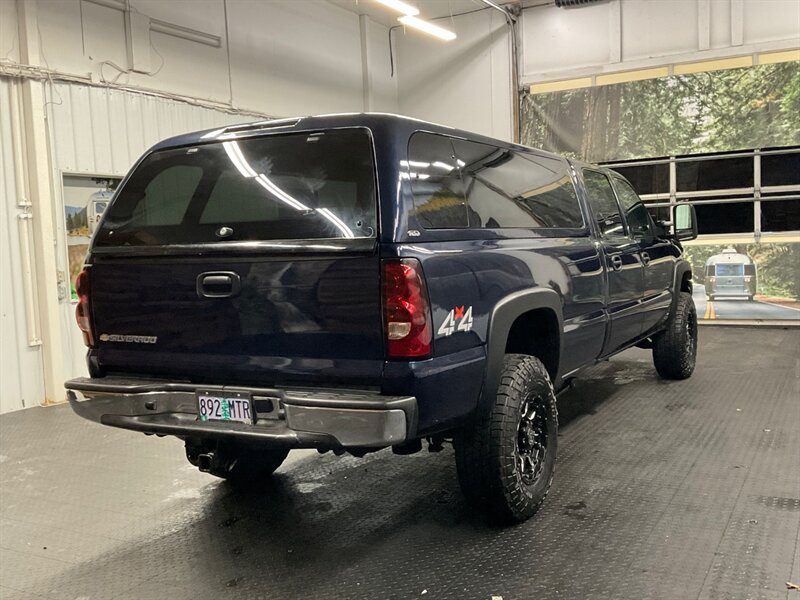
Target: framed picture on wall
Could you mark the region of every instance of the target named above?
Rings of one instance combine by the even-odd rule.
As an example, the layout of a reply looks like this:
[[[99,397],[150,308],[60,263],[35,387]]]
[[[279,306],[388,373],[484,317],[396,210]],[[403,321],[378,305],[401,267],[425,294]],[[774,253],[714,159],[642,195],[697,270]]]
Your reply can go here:
[[[119,177],[100,175],[85,175],[63,174],[63,195],[69,270],[68,276],[70,289],[70,299],[77,302],[77,296],[74,286],[74,281],[82,267],[90,240],[117,187],[121,181]]]

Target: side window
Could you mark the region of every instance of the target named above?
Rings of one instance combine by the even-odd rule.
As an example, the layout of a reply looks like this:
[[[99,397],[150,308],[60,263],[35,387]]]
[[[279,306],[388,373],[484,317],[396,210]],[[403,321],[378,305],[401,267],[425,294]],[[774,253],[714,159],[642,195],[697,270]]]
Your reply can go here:
[[[415,209],[414,213],[420,225],[428,229],[455,228],[464,228],[470,225],[463,188],[450,137],[419,132],[410,137],[407,161],[401,161],[400,175],[410,180]]]
[[[153,226],[176,225],[181,223],[203,173],[202,167],[197,166],[177,165],[168,168],[157,174],[147,185],[144,191],[144,199],[137,204],[132,216],[131,224],[139,226]]]
[[[583,173],[583,179],[586,187],[589,203],[601,233],[602,237],[610,237],[625,236],[625,231],[618,203],[608,178],[602,172],[585,169]]]
[[[617,177],[613,177],[614,187],[618,195],[619,200],[625,212],[626,220],[632,237],[637,238],[648,238],[653,236],[654,231],[650,215],[647,209],[630,185],[624,180]]]
[[[576,193],[564,161],[558,159],[480,143],[455,139],[453,143],[465,188],[471,227],[498,228],[578,228],[584,226]]]

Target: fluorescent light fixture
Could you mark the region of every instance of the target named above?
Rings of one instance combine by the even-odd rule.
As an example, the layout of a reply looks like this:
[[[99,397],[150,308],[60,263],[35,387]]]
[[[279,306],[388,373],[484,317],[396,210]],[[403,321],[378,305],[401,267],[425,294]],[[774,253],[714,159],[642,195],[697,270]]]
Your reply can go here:
[[[411,161],[401,160],[400,162],[401,166],[406,167],[426,168],[430,166],[430,162],[415,161]]]
[[[452,171],[455,167],[454,166],[444,162],[440,161],[436,161],[432,163],[432,166],[445,171],[448,172]]]
[[[455,33],[449,30],[442,28],[427,21],[418,18],[414,16],[406,15],[398,19],[402,24],[446,41],[452,41],[457,37]]]
[[[391,9],[408,16],[415,16],[419,14],[419,10],[416,8],[406,3],[399,0],[374,0],[377,2]]]

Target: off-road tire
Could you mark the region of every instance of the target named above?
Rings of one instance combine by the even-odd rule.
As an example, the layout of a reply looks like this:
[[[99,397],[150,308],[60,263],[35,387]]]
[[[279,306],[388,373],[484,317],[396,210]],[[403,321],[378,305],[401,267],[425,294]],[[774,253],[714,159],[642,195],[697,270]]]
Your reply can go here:
[[[665,330],[653,337],[653,362],[658,373],[662,378],[679,380],[686,379],[691,376],[695,368],[697,348],[697,318],[696,311],[691,293],[681,291],[674,311],[670,316]]]
[[[457,433],[454,440],[457,471],[460,486],[469,503],[489,517],[491,521],[506,524],[522,522],[534,515],[543,503],[552,482],[556,457],[558,424],[556,398],[548,373],[540,360],[532,356],[508,353],[504,358],[499,384],[496,393],[482,399],[472,420]],[[536,479],[526,481],[520,461],[521,457],[520,445],[527,442],[521,438],[523,410],[534,405],[541,409],[539,427],[546,429],[544,440],[543,458]]]
[[[261,448],[228,442],[206,443],[199,446],[187,442],[186,447],[187,460],[194,465],[198,466],[198,455],[203,452],[212,452],[213,456],[208,473],[217,477],[225,479],[238,487],[248,487],[257,486],[265,482],[284,461],[289,453],[289,448]]]

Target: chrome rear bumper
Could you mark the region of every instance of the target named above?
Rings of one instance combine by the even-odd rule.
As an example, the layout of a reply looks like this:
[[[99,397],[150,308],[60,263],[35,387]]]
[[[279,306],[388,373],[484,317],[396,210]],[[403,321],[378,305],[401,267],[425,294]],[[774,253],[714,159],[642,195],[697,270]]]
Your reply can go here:
[[[298,389],[254,388],[238,386],[214,386],[130,378],[107,377],[103,378],[78,378],[66,382],[67,396],[74,411],[84,418],[107,425],[141,432],[192,438],[236,438],[244,441],[261,442],[298,448],[383,447],[401,443],[414,437],[417,420],[417,402],[413,396],[385,396],[372,392],[332,389]],[[198,390],[223,392],[230,391],[250,393],[255,414],[253,423],[203,421],[198,420],[196,394]]]

